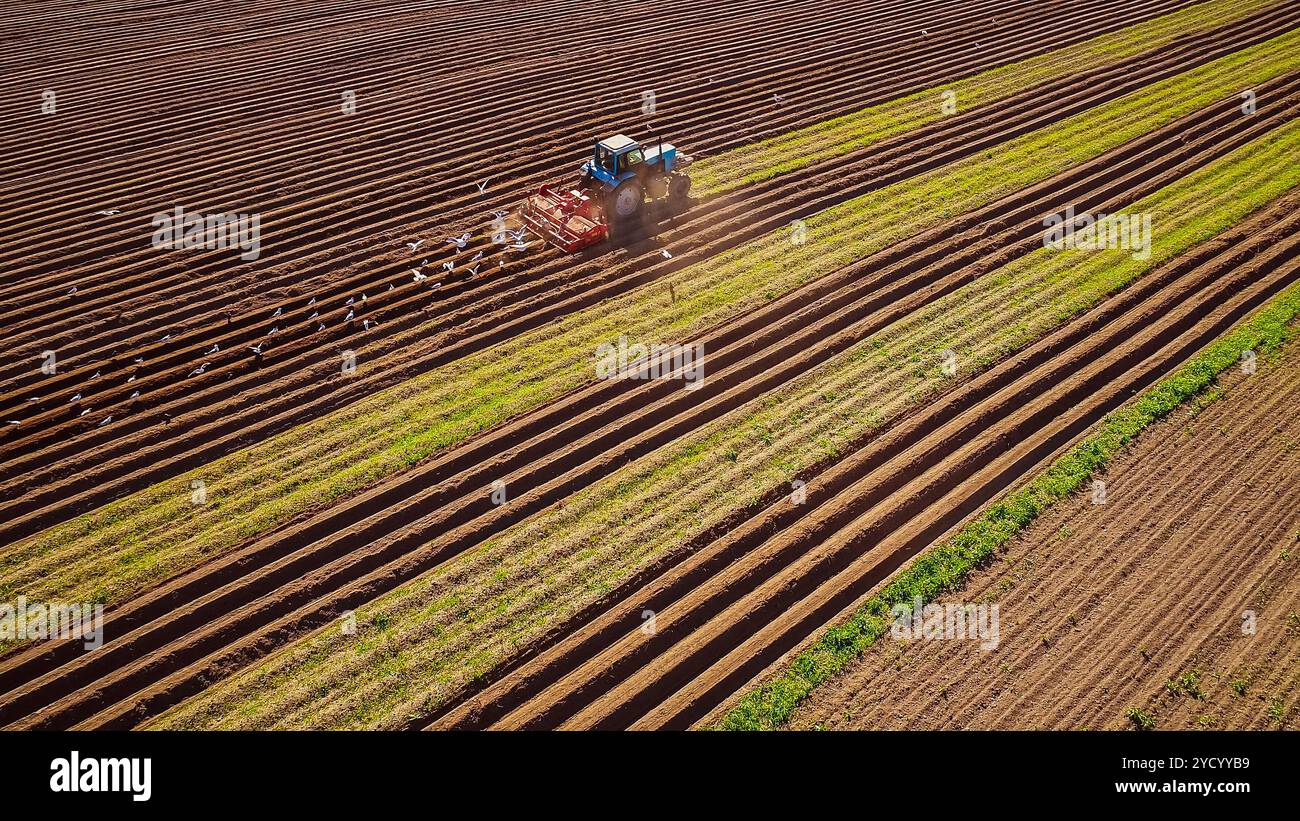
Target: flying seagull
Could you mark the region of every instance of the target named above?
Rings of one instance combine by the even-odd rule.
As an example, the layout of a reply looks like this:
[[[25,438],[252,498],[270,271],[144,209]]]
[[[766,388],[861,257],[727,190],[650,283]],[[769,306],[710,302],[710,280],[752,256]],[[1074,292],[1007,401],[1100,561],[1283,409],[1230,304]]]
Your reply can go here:
[[[458,237],[447,238],[446,242],[456,246],[457,250],[463,250],[465,246],[468,242],[471,236],[470,232],[466,232]]]

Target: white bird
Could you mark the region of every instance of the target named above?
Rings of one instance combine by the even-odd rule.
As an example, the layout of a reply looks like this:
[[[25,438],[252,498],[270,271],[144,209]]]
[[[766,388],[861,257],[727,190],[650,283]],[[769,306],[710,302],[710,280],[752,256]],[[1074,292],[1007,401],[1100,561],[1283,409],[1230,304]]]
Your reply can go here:
[[[924,36],[928,36],[928,31],[922,28],[921,33]]]
[[[378,325],[374,323],[369,319],[364,319],[363,322],[364,329],[368,331],[372,324]]]
[[[131,400],[138,398],[140,394],[141,393],[137,390],[138,391],[134,391],[130,397]]]
[[[282,307],[278,307],[272,315],[271,318],[279,318],[282,314]]]
[[[40,397],[37,397],[33,396],[35,397],[30,397],[25,401],[30,402],[36,402],[40,400]]]
[[[507,247],[511,250],[518,251],[526,250],[529,246],[529,242],[516,242]]]
[[[661,249],[661,255],[666,259],[672,258],[672,254],[666,249]]]
[[[395,288],[394,284],[390,283],[388,287],[389,292]],[[417,271],[417,280],[415,281],[418,281],[418,277],[420,276]]]
[[[67,290],[67,295],[71,296],[76,294],[78,290],[77,286],[73,286],[68,292]]]
[[[453,270],[455,265],[454,261],[448,261],[443,263],[443,269],[447,271]]]
[[[82,417],[91,412],[91,408],[86,408],[88,409],[83,410],[79,416],[79,418]]]
[[[316,303],[316,298],[313,296],[308,302],[306,307],[311,307],[315,305]]]
[[[782,96],[774,93],[773,96],[773,101],[779,103],[783,101],[783,100]]]
[[[71,398],[70,403],[75,403],[80,401],[82,397],[82,393],[78,392]]]
[[[109,415],[99,423],[98,427],[102,427],[112,422],[113,416]]]
[[[480,266],[476,265],[469,269],[469,272],[472,276],[477,274]]]
[[[270,336],[278,334],[278,326],[274,326],[268,333],[268,336]]]
[[[364,305],[367,303],[368,299],[367,295],[363,292],[361,299],[362,304]]]
[[[417,250],[426,240],[420,239],[415,242],[411,243],[411,242],[406,243],[407,247],[413,252]]]
[[[95,374],[91,377],[92,380],[101,378],[101,372],[97,370]]]
[[[427,275],[423,274],[419,269],[412,269],[413,277],[413,281],[418,283],[426,279]]]
[[[498,268],[500,268],[504,266],[504,259],[499,259],[498,262]]]
[[[208,363],[205,362],[189,374],[190,377],[203,374],[205,370]]]
[[[468,242],[471,236],[470,232],[467,232],[458,237],[447,238],[445,241],[456,246],[457,250],[463,250],[465,246]]]
[[[248,349],[256,354],[261,354],[262,350],[262,346],[260,342],[258,345],[253,346]]]
[[[318,325],[318,332],[325,331],[326,327],[323,323]]]
[[[144,359],[143,357],[138,357],[133,360],[137,364],[143,364],[145,360]]]
[[[20,424],[20,420],[8,420],[7,423],[8,425],[17,426]]]
[[[511,230],[507,229],[507,233],[518,242],[525,240],[527,228],[526,227],[522,227],[516,230]]]
[[[345,303],[345,307],[354,304],[355,299],[353,297],[349,297]]]
[[[349,311],[345,318],[345,321],[351,321],[354,317],[354,312],[353,310],[349,310]]]
[[[494,218],[502,219],[506,216],[508,212],[504,211],[494,211],[493,214]]]
[[[319,312],[313,312],[309,317],[309,321],[312,320],[317,319],[319,316]]]
[[[132,374],[132,376],[128,378],[127,383],[128,384],[132,383],[136,380],[136,376]]]
[[[470,263],[478,260],[483,257],[484,252],[481,250],[471,258]]]
[[[219,344],[215,343],[212,347],[207,353],[209,355],[214,354],[220,351]]]
[[[480,182],[476,182],[475,184],[477,187],[480,194],[484,193],[490,178],[487,178]]]
[[[431,289],[436,289],[442,285],[441,281],[437,281],[433,283],[432,282]]]
[[[120,209],[113,208],[107,209],[96,212],[96,215],[107,216],[112,216],[120,213]]]
[[[171,338],[171,334],[167,334],[159,341],[164,342],[165,342],[169,340]]]

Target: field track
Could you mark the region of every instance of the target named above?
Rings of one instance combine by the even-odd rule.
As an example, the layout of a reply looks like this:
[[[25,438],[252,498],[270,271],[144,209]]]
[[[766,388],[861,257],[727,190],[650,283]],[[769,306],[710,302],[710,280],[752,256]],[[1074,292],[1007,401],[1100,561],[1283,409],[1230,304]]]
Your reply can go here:
[[[0,718],[26,726],[131,726],[301,633],[427,569],[612,470],[810,368],[860,338],[1037,245],[1042,216],[1074,203],[1110,213],[1293,117],[1300,79],[1285,76],[1261,89],[1259,117],[1243,121],[1232,100],[1205,109],[1078,168],[952,222],[814,284],[707,335],[711,372],[706,388],[686,398],[669,383],[600,382],[416,468],[410,474],[194,570],[112,612],[107,631],[114,638],[97,653],[69,658],[65,649],[38,648],[10,659],[0,671],[6,694],[0,701]],[[1234,294],[1240,310],[1282,287],[1291,269],[1282,270],[1245,290],[1242,275],[1217,284],[1215,294]],[[498,476],[521,490],[505,508],[493,508],[481,489]],[[641,434],[610,451],[604,428],[630,415]],[[1168,332],[1144,352],[1148,356],[1190,332],[1167,321]],[[1177,350],[1131,376],[1134,384],[1172,363]],[[1109,389],[1094,396],[1095,410],[1116,394]]]
[[[905,647],[902,665],[895,662],[898,644],[884,641],[838,679],[823,686],[792,719],[792,728],[977,728],[1120,729],[1129,726],[1126,708],[1143,708],[1161,729],[1276,729],[1281,723],[1269,713],[1275,699],[1284,706],[1285,723],[1294,728],[1300,701],[1300,632],[1287,616],[1300,608],[1300,575],[1293,557],[1300,530],[1300,417],[1286,411],[1300,405],[1300,347],[1291,342],[1279,360],[1246,377],[1235,368],[1222,377],[1223,397],[1191,418],[1183,412],[1144,433],[1138,443],[1106,471],[1107,503],[1096,507],[1084,492],[1061,504],[1015,540],[993,565],[975,575],[959,595],[970,602],[992,591],[1001,605],[1001,645],[987,654],[958,642],[933,642]],[[1170,693],[1164,685],[1189,673],[1196,673],[1203,697]],[[1255,634],[1243,634],[1241,615],[1248,609],[1258,613]]]
[[[567,120],[554,123],[554,105],[575,95],[576,81],[567,67],[536,73],[529,105],[519,105],[514,74],[456,91],[445,105],[458,112],[456,93],[501,104],[490,116],[418,114],[423,103],[372,102],[384,114],[349,121],[317,113],[319,88],[294,75],[311,66],[284,66],[246,80],[251,96],[261,82],[278,94],[268,109],[231,102],[232,112],[187,132],[182,109],[149,134],[189,134],[182,142],[127,139],[145,104],[126,93],[141,81],[126,67],[114,68],[124,87],[106,86],[90,119],[72,107],[65,143],[25,141],[6,172],[14,174],[1,224],[16,241],[1,252],[5,346],[14,353],[0,366],[0,414],[21,423],[0,433],[0,539],[17,539],[493,343],[719,252],[838,197],[827,167],[805,169],[764,187],[759,198],[724,196],[668,221],[659,237],[625,251],[572,261],[549,251],[494,266],[492,245],[480,236],[454,258],[462,263],[432,292],[411,282],[408,269],[425,257],[454,261],[436,246],[406,255],[400,242],[482,224],[493,208],[510,206],[539,179],[561,176],[574,165],[573,147],[612,123],[607,104],[564,105]],[[743,28],[744,37],[732,37],[738,67],[712,84],[698,80],[699,57],[685,50],[660,67],[664,110],[655,125],[694,153],[708,154],[1082,39],[1085,27],[1066,27],[1025,44],[1043,4],[1002,4],[1003,12],[989,18],[986,5],[950,11],[938,3],[854,9],[839,39],[814,38],[796,59],[769,49],[776,33],[789,30],[789,18],[754,11],[765,23],[739,21],[706,29],[712,36]],[[232,261],[220,254],[163,255],[147,246],[147,215],[178,203],[265,212],[266,253],[232,275]],[[918,159],[919,144],[945,145],[944,160],[975,150],[964,146],[959,128],[977,123],[966,116],[851,159],[877,161],[887,173],[857,172],[848,193],[889,182],[932,166]],[[1202,39],[1125,62],[1153,76],[1156,63],[1182,66],[1212,58]],[[1294,13],[1277,8],[1253,17],[1253,26],[1225,26],[1225,44],[1279,31]],[[1086,29],[1088,37],[1189,4],[1145,1]],[[1035,123],[1030,96],[983,113],[988,141],[1015,132],[996,118],[1015,114],[1019,123]],[[292,13],[274,14],[276,36],[239,47],[246,50],[281,48],[295,34]],[[417,34],[374,36],[348,47],[400,53]],[[337,374],[339,351],[356,349],[367,375],[353,380]],[[41,350],[57,349],[63,366],[56,377],[42,378],[34,366]],[[494,162],[512,161],[512,174],[480,196],[473,182],[490,176]],[[302,161],[327,160],[349,146],[332,175],[304,175]],[[68,211],[73,202],[95,203],[87,208],[131,203],[115,218]],[[350,327],[342,321],[347,297],[370,296]],[[579,48],[583,34],[570,17],[550,21]],[[810,37],[831,25],[820,13],[798,18]],[[402,94],[427,103],[415,69]],[[503,140],[530,138],[527,159],[515,155]],[[471,51],[457,59],[467,73],[489,55]],[[489,270],[473,275],[466,261],[482,250]],[[326,330],[317,332],[305,303],[314,298]],[[627,44],[634,59],[652,60],[649,44]],[[758,103],[779,92],[799,106]],[[27,153],[42,172],[20,176]],[[106,219],[123,238],[105,244]],[[364,332],[355,323],[370,317],[381,324]],[[266,343],[260,364],[247,348]],[[676,256],[666,261],[657,252],[664,242]],[[917,26],[930,26],[931,37],[917,39]],[[117,191],[127,172],[135,188]],[[580,4],[556,5],[578,16]],[[620,76],[625,83],[637,74],[630,66]]]

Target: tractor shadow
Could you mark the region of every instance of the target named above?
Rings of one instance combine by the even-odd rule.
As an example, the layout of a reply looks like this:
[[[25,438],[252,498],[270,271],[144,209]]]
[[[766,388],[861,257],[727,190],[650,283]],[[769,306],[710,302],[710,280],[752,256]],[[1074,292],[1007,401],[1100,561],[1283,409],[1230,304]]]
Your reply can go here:
[[[688,197],[685,201],[675,203],[665,200],[646,203],[638,219],[617,226],[605,244],[604,252],[611,250],[620,249],[634,255],[654,250],[662,245],[659,236],[662,232],[672,227],[678,218],[691,210],[697,204],[697,200]]]

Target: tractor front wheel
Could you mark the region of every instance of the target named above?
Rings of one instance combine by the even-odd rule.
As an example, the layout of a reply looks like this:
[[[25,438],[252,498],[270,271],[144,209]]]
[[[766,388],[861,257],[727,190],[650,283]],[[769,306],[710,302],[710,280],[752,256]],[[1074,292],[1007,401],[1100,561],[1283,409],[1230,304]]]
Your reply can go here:
[[[620,221],[632,218],[639,214],[644,201],[644,192],[640,183],[633,179],[629,179],[620,185],[611,196],[612,206],[610,210],[615,218]]]

